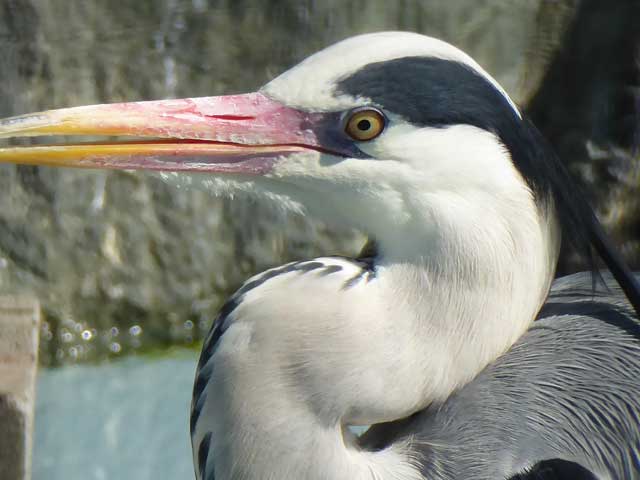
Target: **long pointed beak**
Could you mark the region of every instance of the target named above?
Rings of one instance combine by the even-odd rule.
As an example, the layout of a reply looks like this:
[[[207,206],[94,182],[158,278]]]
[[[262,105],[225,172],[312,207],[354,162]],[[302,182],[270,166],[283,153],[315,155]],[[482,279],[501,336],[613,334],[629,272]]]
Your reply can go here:
[[[311,127],[314,115],[290,108],[272,100],[258,92],[241,95],[98,105],[47,111],[0,120],[0,138],[44,136],[100,136],[119,137],[119,141],[0,148],[0,163],[13,163],[69,167],[243,173],[265,174],[270,170],[278,158],[295,153],[323,150]]]

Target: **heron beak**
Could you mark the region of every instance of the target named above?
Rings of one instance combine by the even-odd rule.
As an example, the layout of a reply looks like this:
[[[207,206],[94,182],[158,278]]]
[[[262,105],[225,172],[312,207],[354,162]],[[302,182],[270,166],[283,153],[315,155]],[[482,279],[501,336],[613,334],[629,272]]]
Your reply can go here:
[[[47,136],[87,136],[116,137],[117,141],[106,141],[0,148],[0,163],[6,163],[87,168],[263,174],[268,173],[279,158],[296,153],[322,150],[310,126],[313,122],[313,114],[289,108],[257,92],[241,95],[97,105],[47,111],[0,120],[0,138]]]

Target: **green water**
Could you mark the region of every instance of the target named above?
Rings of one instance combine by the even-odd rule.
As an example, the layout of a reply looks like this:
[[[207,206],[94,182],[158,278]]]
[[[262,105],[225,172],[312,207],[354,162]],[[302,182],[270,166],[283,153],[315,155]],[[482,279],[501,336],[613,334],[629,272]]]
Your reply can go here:
[[[196,361],[195,351],[176,351],[163,359],[129,358],[108,364],[72,366],[60,369],[41,370],[38,381],[33,462],[33,480],[99,480],[116,479],[127,480],[188,479],[193,477],[190,440],[188,431],[191,390]]]

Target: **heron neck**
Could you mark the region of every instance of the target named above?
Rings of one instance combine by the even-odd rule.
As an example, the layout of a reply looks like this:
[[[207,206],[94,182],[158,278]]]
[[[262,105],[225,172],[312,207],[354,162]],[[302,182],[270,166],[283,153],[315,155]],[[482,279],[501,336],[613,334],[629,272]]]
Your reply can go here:
[[[520,202],[479,202],[475,205],[463,198],[442,197],[430,200],[431,209],[423,221],[385,232],[377,238],[376,271],[388,304],[397,318],[407,318],[424,353],[419,367],[425,383],[424,398],[430,401],[443,401],[456,389],[470,381],[487,365],[513,345],[532,323],[546,298],[554,276],[559,248],[559,230],[553,206],[538,208],[527,193]]]

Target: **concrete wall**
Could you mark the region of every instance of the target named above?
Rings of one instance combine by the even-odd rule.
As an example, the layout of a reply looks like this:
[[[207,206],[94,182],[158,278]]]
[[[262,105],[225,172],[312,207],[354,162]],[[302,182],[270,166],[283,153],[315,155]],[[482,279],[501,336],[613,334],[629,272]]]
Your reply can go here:
[[[35,299],[28,297],[0,296],[0,480],[26,480],[30,478],[30,473],[35,390],[35,382],[37,367],[38,338],[40,310],[38,303]]]

